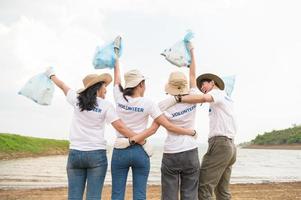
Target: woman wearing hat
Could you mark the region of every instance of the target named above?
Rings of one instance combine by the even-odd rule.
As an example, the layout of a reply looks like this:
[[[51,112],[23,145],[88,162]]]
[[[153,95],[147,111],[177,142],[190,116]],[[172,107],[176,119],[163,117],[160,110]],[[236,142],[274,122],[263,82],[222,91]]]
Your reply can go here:
[[[164,146],[161,168],[161,184],[162,200],[178,199],[178,195],[180,192],[180,199],[185,200],[197,200],[200,165],[198,155],[198,146],[195,138],[185,135],[180,135],[176,134],[172,131],[167,131],[167,137],[165,141]],[[170,74],[168,82],[165,87],[165,92],[170,95],[175,96],[182,96],[190,94],[196,94],[197,92],[195,77],[195,61],[192,47],[190,43],[189,47],[191,56],[191,64],[189,70],[189,86],[185,74],[181,72],[173,72]],[[167,109],[164,113],[171,122],[176,125],[185,128],[194,128],[196,111],[196,104],[184,103],[180,103],[174,105]]]
[[[49,68],[45,73],[64,93],[68,102],[73,106],[74,110],[70,131],[70,147],[67,166],[68,184],[68,199],[82,199],[86,183],[87,183],[86,199],[101,199],[101,193],[107,169],[106,142],[104,136],[105,126],[105,122],[111,123],[113,127],[121,133],[130,137],[136,134],[126,127],[122,121],[119,118],[112,104],[105,100],[106,91],[106,87],[112,80],[111,75],[106,73],[100,75],[94,74],[87,75],[83,80],[84,88],[77,92],[71,89],[62,81],[58,77],[54,75],[53,69]]]
[[[149,116],[154,119],[155,123],[152,124],[152,129],[158,130],[159,124],[162,125],[169,130],[180,134],[192,135],[196,134],[195,130],[178,127],[169,122],[154,102],[149,99],[144,97],[145,87],[145,77],[137,70],[131,70],[124,74],[125,85],[122,89],[121,82],[119,64],[117,60],[114,70],[114,96],[116,104],[116,110],[119,116],[132,131],[141,132],[146,129]],[[148,156],[141,145],[136,143],[139,142],[152,134],[140,134],[131,138],[132,145],[124,149],[120,149],[114,148],[112,158],[111,168],[112,176],[112,200],[123,200],[126,186],[128,171],[130,167],[132,168],[133,180],[133,200],[139,200],[146,199],[146,189],[150,166],[150,161]],[[121,138],[125,136],[117,132],[117,137]]]

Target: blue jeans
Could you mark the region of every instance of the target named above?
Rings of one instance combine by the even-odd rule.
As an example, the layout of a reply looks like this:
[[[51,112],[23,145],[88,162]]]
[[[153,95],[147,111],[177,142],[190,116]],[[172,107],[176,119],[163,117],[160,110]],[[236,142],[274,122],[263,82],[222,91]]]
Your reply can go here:
[[[85,187],[87,181],[87,185],[86,198],[88,200],[97,200],[101,199],[101,194],[104,181],[107,169],[107,165],[108,165],[107,161],[106,150],[83,151],[75,150],[70,149],[69,153],[67,166],[68,184],[68,200],[82,200]]]
[[[133,182],[133,200],[146,200],[146,195],[147,181],[150,169],[150,161],[148,156],[145,152],[141,145],[134,145],[124,149],[114,149],[113,152],[111,165],[112,181],[112,200],[124,200],[125,192],[126,185],[128,172],[130,167],[132,168]]]

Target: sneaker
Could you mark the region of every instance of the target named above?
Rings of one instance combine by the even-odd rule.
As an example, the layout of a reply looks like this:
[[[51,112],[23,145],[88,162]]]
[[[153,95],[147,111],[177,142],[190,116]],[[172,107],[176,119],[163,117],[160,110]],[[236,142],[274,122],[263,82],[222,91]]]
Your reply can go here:
[[[115,54],[119,57],[119,51],[121,47],[121,38],[122,40],[121,36],[117,36],[114,41],[113,43],[114,45],[114,50]]]

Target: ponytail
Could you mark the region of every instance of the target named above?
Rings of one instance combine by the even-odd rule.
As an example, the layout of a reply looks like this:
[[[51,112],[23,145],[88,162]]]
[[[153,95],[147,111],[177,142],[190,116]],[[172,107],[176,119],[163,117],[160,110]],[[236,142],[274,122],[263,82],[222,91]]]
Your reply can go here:
[[[123,94],[123,98],[128,102],[128,98],[127,100],[126,96],[132,96],[134,94],[134,90],[141,84],[145,82],[144,80],[140,82],[137,86],[131,88],[127,88],[125,89],[120,85],[122,84],[119,84],[119,88],[120,92],[124,93]]]
[[[134,90],[137,86],[132,88],[128,88],[124,89],[120,84],[119,87],[120,92],[124,93],[123,94],[123,98],[128,102],[128,98],[127,100],[126,96],[132,96],[134,94]]]

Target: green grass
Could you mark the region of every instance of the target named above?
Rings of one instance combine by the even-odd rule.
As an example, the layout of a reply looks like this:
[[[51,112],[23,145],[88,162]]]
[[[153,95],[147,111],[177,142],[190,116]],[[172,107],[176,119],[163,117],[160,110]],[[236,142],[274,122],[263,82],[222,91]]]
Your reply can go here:
[[[19,154],[25,155],[24,158],[27,155],[47,155],[48,153],[52,155],[58,153],[56,154],[60,154],[68,151],[69,143],[68,141],[64,140],[46,139],[42,138],[28,137],[14,134],[0,133],[0,152],[2,155],[5,154],[13,156]]]
[[[262,135],[258,135],[255,139],[251,141],[251,144],[262,145],[273,145],[292,144],[301,144],[301,126],[296,126],[291,128],[280,130],[274,130],[270,132],[267,132]]]

